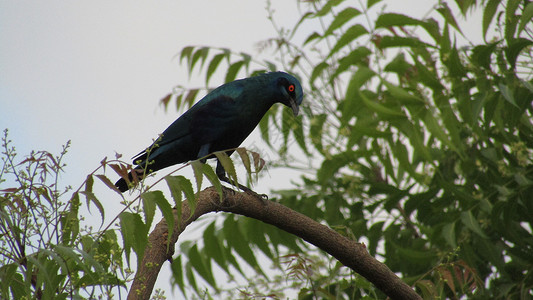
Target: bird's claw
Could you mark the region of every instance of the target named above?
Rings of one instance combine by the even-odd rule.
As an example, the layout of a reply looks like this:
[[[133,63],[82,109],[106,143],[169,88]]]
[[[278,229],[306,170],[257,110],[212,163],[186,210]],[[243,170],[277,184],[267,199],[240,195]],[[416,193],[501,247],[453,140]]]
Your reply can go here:
[[[259,199],[264,203],[268,200],[268,196],[265,194],[259,194],[256,192],[247,187],[243,186],[239,184],[239,188],[244,191],[244,192],[249,194],[254,197]]]
[[[265,194],[259,194],[247,187],[237,182],[231,182],[226,176],[220,175],[219,174],[219,179],[222,181],[229,183],[234,186],[237,187],[244,192],[247,193],[252,196],[259,199],[264,203],[268,200],[268,196]]]

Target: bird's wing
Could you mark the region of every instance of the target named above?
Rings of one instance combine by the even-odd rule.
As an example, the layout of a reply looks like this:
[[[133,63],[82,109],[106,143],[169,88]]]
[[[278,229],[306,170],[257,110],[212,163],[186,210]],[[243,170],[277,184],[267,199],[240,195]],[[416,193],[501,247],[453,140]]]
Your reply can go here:
[[[199,101],[170,125],[154,143],[145,150],[133,157],[133,161],[146,159],[147,149],[154,148],[154,154],[156,154],[158,148],[175,142],[189,135],[193,136],[195,141],[200,146],[211,141],[225,132],[225,127],[235,115],[234,100],[242,94],[243,86],[238,80],[229,84],[224,85],[214,90]],[[157,144],[158,147],[153,146]]]
[[[211,100],[207,105],[202,106],[191,114],[190,132],[198,143],[199,145],[203,145],[211,143],[220,139],[232,131],[236,124],[238,125],[239,111],[238,104],[234,98],[227,96],[219,96]]]
[[[211,92],[199,101],[169,126],[163,133],[157,144],[162,145],[168,144],[189,134],[193,135],[195,139],[205,140],[209,140],[211,136],[215,135],[219,132],[223,131],[224,124],[234,117],[236,112],[235,105],[235,100],[242,94],[243,86],[238,80],[219,87]]]

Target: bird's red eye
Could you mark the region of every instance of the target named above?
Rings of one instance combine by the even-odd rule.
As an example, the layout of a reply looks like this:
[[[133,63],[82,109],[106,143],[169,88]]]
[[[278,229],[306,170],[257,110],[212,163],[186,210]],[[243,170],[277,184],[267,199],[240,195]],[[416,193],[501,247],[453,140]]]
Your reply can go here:
[[[295,86],[292,84],[288,86],[288,91],[290,92],[294,92],[295,90]]]

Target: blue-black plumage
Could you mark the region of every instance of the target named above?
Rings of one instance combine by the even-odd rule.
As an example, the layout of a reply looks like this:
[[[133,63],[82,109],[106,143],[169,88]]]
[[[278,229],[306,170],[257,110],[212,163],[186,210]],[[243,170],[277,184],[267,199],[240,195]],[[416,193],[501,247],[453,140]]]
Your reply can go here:
[[[295,116],[298,115],[300,105],[303,99],[303,92],[300,82],[293,76],[283,72],[272,72],[230,82],[213,90],[182,115],[167,128],[156,142],[133,158],[139,179],[143,173],[147,174],[173,165],[197,159],[217,151],[237,148],[252,131],[272,105],[279,102],[291,108]],[[122,177],[115,185],[123,193],[129,189],[128,182]],[[224,170],[219,162],[217,166],[217,174],[222,180],[226,180]],[[149,161],[147,172],[142,171]],[[133,177],[130,172],[128,180],[132,181]],[[233,151],[227,151],[229,156]]]

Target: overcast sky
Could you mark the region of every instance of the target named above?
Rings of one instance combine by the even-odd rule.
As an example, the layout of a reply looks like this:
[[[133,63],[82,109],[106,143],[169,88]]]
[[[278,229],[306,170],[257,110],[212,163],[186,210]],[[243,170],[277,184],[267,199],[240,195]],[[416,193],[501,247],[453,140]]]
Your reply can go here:
[[[72,140],[72,147],[67,159],[70,166],[83,171],[71,183],[77,182],[105,156],[112,156],[116,151],[130,157],[144,148],[178,116],[172,109],[167,114],[158,105],[158,100],[172,90],[173,85],[188,85],[185,69],[173,57],[186,45],[212,45],[253,52],[255,43],[272,35],[262,1],[230,1],[196,1],[0,1],[0,129],[9,128],[11,137],[21,154],[31,149],[45,149],[56,153],[67,140]]]
[[[159,99],[171,91],[174,85],[190,85],[185,68],[173,57],[186,45],[206,45],[224,47],[255,54],[255,44],[276,34],[266,16],[265,1],[234,0],[218,1],[197,0],[119,1],[96,0],[86,1],[60,1],[0,0],[0,129],[9,128],[11,137],[21,156],[32,150],[47,150],[57,154],[66,140],[72,140],[72,146],[66,160],[68,166],[62,182],[77,187],[105,156],[113,157],[115,152],[123,153],[127,159],[142,150],[179,115],[172,109],[165,113],[158,103]],[[272,0],[278,22],[291,27],[300,17],[295,1]],[[389,1],[390,11],[401,6],[410,14],[421,18],[428,10],[427,0],[396,1]],[[260,192],[266,192],[279,186],[279,181],[267,178],[256,188]],[[196,76],[196,82],[203,82],[203,77]],[[112,200],[121,201],[115,194]],[[242,146],[250,144],[248,139]]]

